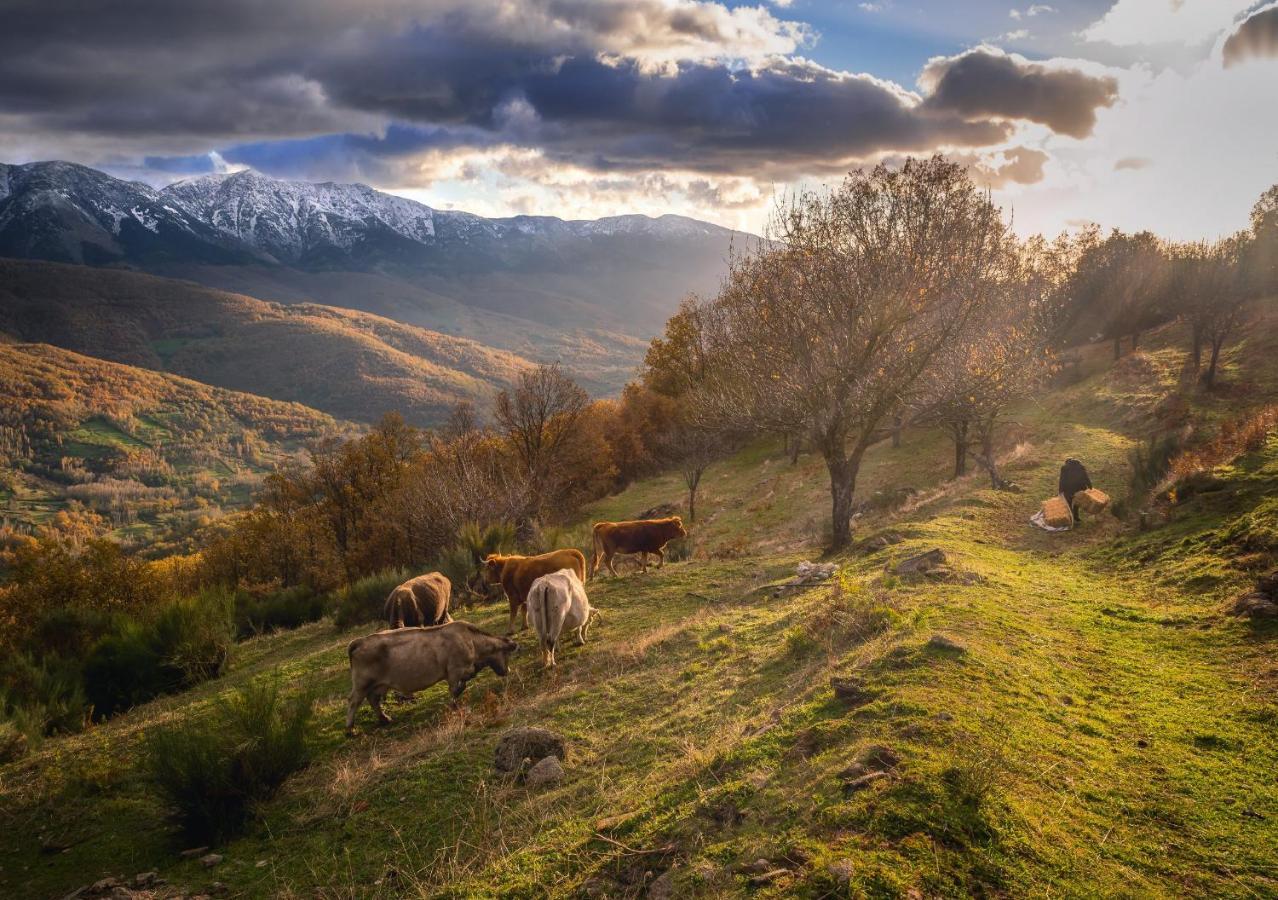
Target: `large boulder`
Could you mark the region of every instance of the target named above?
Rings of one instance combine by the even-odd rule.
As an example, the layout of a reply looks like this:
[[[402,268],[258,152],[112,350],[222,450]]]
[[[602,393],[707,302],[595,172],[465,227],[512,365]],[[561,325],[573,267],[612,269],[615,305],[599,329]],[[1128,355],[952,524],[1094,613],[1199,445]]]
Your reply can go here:
[[[1278,604],[1270,594],[1256,591],[1242,596],[1234,604],[1231,611],[1234,615],[1245,616],[1254,619],[1269,618],[1278,616]]]
[[[550,755],[543,758],[529,769],[525,777],[525,783],[530,787],[538,787],[558,782],[563,778],[565,773],[558,756]]]
[[[522,769],[524,760],[540,761],[549,756],[557,757],[561,761],[566,761],[566,744],[563,737],[546,729],[534,727],[520,727],[509,730],[500,738],[495,750],[494,766],[499,772],[516,773]]]

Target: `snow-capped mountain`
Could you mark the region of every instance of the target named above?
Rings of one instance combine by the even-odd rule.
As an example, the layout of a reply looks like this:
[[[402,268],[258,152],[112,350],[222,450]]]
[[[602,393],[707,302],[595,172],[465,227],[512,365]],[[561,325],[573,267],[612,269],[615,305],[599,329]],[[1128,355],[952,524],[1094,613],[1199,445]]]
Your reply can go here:
[[[216,263],[251,262],[256,255],[145,184],[120,180],[83,166],[59,161],[13,166],[0,164],[0,254],[96,264],[125,259],[139,264],[177,259]]]
[[[0,167],[0,255],[96,265],[128,266],[282,302],[311,301],[372,311],[401,321],[497,344],[504,340],[463,310],[480,310],[507,316],[507,330],[522,331],[521,320],[555,330],[603,329],[645,339],[660,329],[684,293],[714,291],[735,233],[721,227],[679,216],[624,215],[590,221],[531,215],[491,219],[455,210],[442,210],[356,184],[290,182],[249,171],[185,179],[159,190],[76,164],[45,162]]]

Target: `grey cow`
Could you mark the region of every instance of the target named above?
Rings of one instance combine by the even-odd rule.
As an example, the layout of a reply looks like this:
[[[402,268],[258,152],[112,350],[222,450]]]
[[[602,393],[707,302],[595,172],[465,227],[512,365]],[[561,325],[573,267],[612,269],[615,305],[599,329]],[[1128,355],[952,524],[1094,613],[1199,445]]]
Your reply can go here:
[[[440,626],[403,628],[378,632],[352,641],[348,648],[351,669],[352,689],[349,699],[346,725],[348,734],[353,733],[355,717],[359,707],[366,698],[382,724],[389,723],[390,717],[381,709],[381,702],[390,690],[409,695],[447,679],[454,703],[460,698],[468,682],[487,666],[502,678],[508,674],[510,657],[519,650],[516,642],[508,638],[492,635],[469,623],[456,621]]]

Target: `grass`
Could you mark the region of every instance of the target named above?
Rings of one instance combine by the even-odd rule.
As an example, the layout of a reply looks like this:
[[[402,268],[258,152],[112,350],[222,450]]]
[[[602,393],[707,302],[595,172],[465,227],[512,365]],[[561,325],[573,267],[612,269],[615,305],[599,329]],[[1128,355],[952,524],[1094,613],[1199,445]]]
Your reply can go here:
[[[31,758],[0,769],[0,895],[59,895],[104,875],[156,870],[192,892],[221,880],[238,896],[638,896],[669,870],[679,896],[787,896],[1252,897],[1278,894],[1278,704],[1273,631],[1223,616],[1222,608],[1272,556],[1247,548],[1274,529],[1278,439],[1217,473],[1226,487],[1191,499],[1148,533],[1103,517],[1061,536],[1025,524],[1067,454],[1086,460],[1096,484],[1120,494],[1129,450],[1178,379],[1173,333],[1150,335],[1147,356],[1111,372],[1098,347],[1086,380],[1015,411],[1002,447],[1007,473],[1026,493],[994,493],[979,474],[947,483],[945,442],[912,430],[899,450],[882,443],[869,453],[861,496],[907,484],[916,491],[901,507],[866,514],[862,534],[892,527],[908,540],[873,554],[841,556],[839,582],[776,597],[772,588],[813,555],[827,511],[824,472],[809,455],[793,468],[765,443],[708,470],[695,537],[699,559],[589,585],[602,617],[585,648],[567,647],[555,673],[542,672],[533,653],[522,654],[507,681],[483,674],[454,711],[439,687],[389,709],[395,723],[379,730],[364,708],[355,740],[341,737],[350,632],[323,622],[239,644],[228,677],[136,709],[85,734],[49,742]],[[227,861],[212,871],[176,857],[180,845],[136,765],[148,732],[203,715],[236,686],[275,670],[285,691],[317,691],[314,763],[285,783],[252,829],[221,847]],[[566,780],[534,791],[497,776],[491,752],[504,729],[525,723],[556,729],[569,740]],[[591,509],[588,517],[627,516],[683,495],[675,476],[640,483]],[[908,583],[885,572],[895,559],[940,546],[961,577]],[[854,791],[845,772],[882,746],[900,758],[889,775]],[[1226,356],[1228,377],[1261,384],[1263,356],[1246,354],[1252,338]],[[831,675],[859,677],[866,701],[847,706],[830,692]],[[1218,421],[1236,414],[1249,397],[1193,398]],[[759,885],[742,866],[761,858],[784,872]],[[467,611],[481,627],[502,627],[500,606]],[[962,652],[929,649],[934,633],[959,642]]]

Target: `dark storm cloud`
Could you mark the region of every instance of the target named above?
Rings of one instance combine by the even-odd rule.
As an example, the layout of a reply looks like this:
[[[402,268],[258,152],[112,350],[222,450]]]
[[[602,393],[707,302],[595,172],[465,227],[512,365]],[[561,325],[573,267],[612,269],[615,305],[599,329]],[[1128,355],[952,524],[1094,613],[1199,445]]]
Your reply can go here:
[[[763,7],[728,8],[711,2],[644,0],[348,0],[221,0],[89,2],[19,0],[7,10],[0,34],[0,114],[16,116],[21,129],[56,146],[60,136],[110,138],[112,148],[160,149],[150,161],[156,170],[207,169],[204,153],[219,148],[227,160],[288,174],[397,171],[415,152],[503,143],[540,149],[548,158],[600,171],[675,168],[717,173],[804,172],[881,152],[924,152],[940,146],[981,147],[1005,141],[1016,118],[1038,121],[1071,135],[1089,130],[1095,107],[1112,102],[1114,87],[1109,81],[979,53],[934,62],[935,92],[925,99],[884,81],[827,70],[792,54],[810,35],[804,26],[779,20]]]
[[[1077,69],[1053,67],[1031,62],[988,48],[978,48],[954,57],[932,60],[925,68],[920,82],[928,92],[926,107],[948,111],[971,117],[992,117],[1027,120],[1046,125],[1056,132],[1078,138],[1088,137],[1094,127],[1097,109],[1112,105],[1117,97],[1118,85],[1115,78],[1091,75]]]
[[[1245,19],[1229,37],[1224,44],[1222,52],[1223,61],[1226,67],[1251,57],[1278,57],[1278,3],[1274,3],[1253,13]]]

